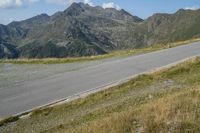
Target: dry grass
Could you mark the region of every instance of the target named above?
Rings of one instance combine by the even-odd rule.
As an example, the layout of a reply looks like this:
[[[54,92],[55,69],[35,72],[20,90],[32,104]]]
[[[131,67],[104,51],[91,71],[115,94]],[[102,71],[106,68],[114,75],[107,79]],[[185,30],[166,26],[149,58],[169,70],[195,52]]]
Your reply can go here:
[[[137,108],[130,107],[128,110],[118,113],[114,113],[110,116],[105,118],[82,125],[75,129],[71,129],[62,132],[81,133],[123,133],[146,132],[150,133],[161,132],[174,132],[178,133],[189,132],[200,132],[200,90],[193,88],[191,89],[185,89],[180,92],[175,93],[164,97],[157,100],[152,101],[149,103],[142,105]]]
[[[151,52],[150,51],[149,47],[148,49],[139,50],[135,51],[137,50],[132,50],[116,51],[108,54],[92,56],[82,57],[76,57],[60,58],[52,58],[36,59],[21,58],[17,59],[9,59],[1,60],[0,63],[6,63],[23,64],[53,64],[58,63],[56,64],[67,63],[71,63],[85,61],[90,61],[104,59],[113,57],[124,56],[135,54],[143,53],[144,51],[148,52],[147,51]]]
[[[5,125],[16,121],[20,119],[16,116],[11,116],[13,117],[9,117],[2,120],[0,120],[0,126],[4,126]]]

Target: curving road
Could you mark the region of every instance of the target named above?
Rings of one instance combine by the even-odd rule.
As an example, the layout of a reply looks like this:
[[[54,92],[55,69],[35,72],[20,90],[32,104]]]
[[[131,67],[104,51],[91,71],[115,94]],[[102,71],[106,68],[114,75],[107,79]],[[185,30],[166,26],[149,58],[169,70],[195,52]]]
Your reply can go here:
[[[23,84],[17,85],[11,88],[4,88],[0,89],[0,118],[10,115],[15,114],[26,111],[39,106],[50,103],[54,101],[68,97],[88,90],[97,88],[121,81],[135,75],[171,64],[184,59],[195,56],[200,55],[200,42],[191,44],[163,50],[146,54],[139,55],[135,56],[131,56],[124,58],[113,60],[96,65],[90,66],[86,68],[82,68],[77,70],[68,72],[37,80],[25,82]]]

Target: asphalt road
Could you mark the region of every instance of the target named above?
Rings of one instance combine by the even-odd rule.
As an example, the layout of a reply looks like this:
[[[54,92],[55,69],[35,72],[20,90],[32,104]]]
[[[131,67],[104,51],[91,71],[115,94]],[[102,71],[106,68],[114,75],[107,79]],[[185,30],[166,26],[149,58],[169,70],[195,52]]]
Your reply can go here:
[[[123,80],[127,78],[150,70],[168,65],[187,58],[195,56],[200,55],[200,42],[196,43],[193,43],[189,45],[186,45],[145,54],[135,56],[131,56],[114,60],[97,65],[92,66],[85,68],[56,75],[43,79],[26,82],[12,88],[6,88],[0,89],[0,118],[10,115],[26,111],[38,106],[39,106],[58,100],[92,89],[98,88]]]

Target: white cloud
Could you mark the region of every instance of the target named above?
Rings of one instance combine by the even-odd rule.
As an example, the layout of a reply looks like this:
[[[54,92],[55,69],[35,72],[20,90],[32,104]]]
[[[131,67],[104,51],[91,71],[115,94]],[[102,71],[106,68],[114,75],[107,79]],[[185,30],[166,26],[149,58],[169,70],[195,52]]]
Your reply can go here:
[[[116,3],[110,2],[108,3],[103,3],[102,7],[105,9],[108,8],[114,8],[118,10],[122,9],[119,7],[121,6],[114,4]]]
[[[38,2],[40,0],[29,0],[30,3]]]
[[[93,2],[90,0],[84,0],[85,5],[86,4],[89,4],[90,6],[94,6]]]
[[[32,3],[39,1],[37,0],[0,0],[0,8],[5,8],[3,9],[10,8],[18,8],[26,5]]]
[[[184,9],[189,10],[198,10],[199,8],[199,6],[190,6],[192,7],[187,7]]]
[[[25,6],[39,1],[43,1],[41,0],[0,0],[0,8],[5,8],[3,9],[12,8],[17,8]],[[90,0],[43,0],[46,1],[48,3],[54,4],[65,5],[69,5],[73,3],[74,2],[82,2],[86,4],[89,4],[90,6],[94,6],[93,2]]]
[[[65,5],[69,5],[73,3],[74,2],[82,2],[86,4],[89,4],[90,6],[94,6],[94,5],[91,0],[46,0],[46,2],[56,4]]]
[[[74,2],[76,0],[46,0],[46,2],[54,4],[61,4],[59,5],[66,4],[70,4]]]

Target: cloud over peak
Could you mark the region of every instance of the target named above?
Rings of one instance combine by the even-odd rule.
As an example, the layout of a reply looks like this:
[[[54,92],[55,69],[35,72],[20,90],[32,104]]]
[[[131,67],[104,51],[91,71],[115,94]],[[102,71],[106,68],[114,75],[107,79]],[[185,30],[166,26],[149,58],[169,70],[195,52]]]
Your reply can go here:
[[[89,4],[90,6],[94,6],[94,2],[93,4],[92,0],[0,0],[0,8],[6,9],[10,9],[23,7],[31,4],[37,2],[42,1],[46,1],[44,2],[52,4],[65,5],[70,5],[75,2],[83,2],[85,4]],[[118,10],[122,9],[119,7],[121,6],[119,6],[113,2],[107,2],[109,3],[104,3],[103,2],[102,7],[106,9],[107,8],[114,8]]]
[[[7,9],[18,8],[29,5],[30,4],[40,1],[43,1],[41,0],[0,0],[0,8]],[[82,2],[86,4],[88,4],[92,6],[93,6],[93,2],[92,4],[91,0],[42,0],[45,1],[47,3],[55,4],[64,5],[69,5],[73,3],[74,2]]]
[[[200,7],[198,6],[190,6],[192,7],[187,7],[184,9],[189,10],[196,10],[200,9]]]
[[[114,8],[118,10],[120,10],[121,9],[119,5],[118,5],[113,2],[108,2],[110,3],[103,3],[102,6],[104,9],[109,8]]]
[[[75,2],[82,2],[86,4],[88,4],[92,6],[94,5],[91,0],[46,0],[47,3],[50,3],[62,5],[69,5]]]
[[[94,6],[93,2],[90,0],[84,0],[84,2],[83,0],[84,4],[89,4],[90,6]]]

